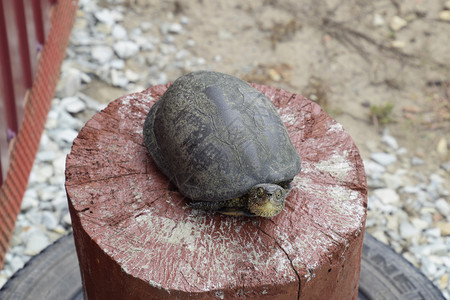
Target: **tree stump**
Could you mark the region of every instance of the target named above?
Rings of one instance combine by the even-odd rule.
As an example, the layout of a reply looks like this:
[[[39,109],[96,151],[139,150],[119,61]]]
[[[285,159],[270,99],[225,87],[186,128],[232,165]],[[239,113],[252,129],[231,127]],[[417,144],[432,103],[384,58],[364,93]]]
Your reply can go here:
[[[168,86],[159,85],[118,99],[88,121],[75,140],[66,165],[66,188],[85,294],[88,299],[182,299],[186,298],[205,299],[255,298],[280,299],[357,299],[360,263],[367,202],[366,179],[362,161],[357,148],[348,133],[316,104],[299,95],[263,85],[253,85],[275,103],[302,160],[302,171],[294,178],[284,211],[274,218],[231,217],[189,208],[180,193],[170,187],[168,180],[156,167],[144,146],[142,130],[144,121],[151,106],[164,93]]]

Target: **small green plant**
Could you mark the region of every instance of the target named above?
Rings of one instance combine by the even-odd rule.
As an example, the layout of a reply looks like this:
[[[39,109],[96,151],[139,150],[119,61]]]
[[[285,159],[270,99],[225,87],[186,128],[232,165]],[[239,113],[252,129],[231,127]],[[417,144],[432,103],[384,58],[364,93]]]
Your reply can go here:
[[[382,125],[386,125],[386,124],[394,122],[394,117],[393,119],[392,113],[394,106],[395,105],[391,102],[389,101],[384,104],[380,105],[371,105],[370,108],[370,117],[375,126]]]

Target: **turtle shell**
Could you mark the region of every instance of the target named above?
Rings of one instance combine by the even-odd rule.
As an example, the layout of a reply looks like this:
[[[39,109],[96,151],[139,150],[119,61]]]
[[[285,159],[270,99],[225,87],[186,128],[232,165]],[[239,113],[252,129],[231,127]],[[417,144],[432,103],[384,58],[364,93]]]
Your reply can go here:
[[[270,100],[246,82],[230,75],[216,72],[199,71],[187,74],[177,79],[151,108],[144,124],[144,142],[155,162],[160,169],[177,187],[183,195],[195,201],[220,201],[242,196],[255,185],[261,183],[277,183],[293,179],[299,172],[301,168],[300,158],[289,137],[287,130]]]

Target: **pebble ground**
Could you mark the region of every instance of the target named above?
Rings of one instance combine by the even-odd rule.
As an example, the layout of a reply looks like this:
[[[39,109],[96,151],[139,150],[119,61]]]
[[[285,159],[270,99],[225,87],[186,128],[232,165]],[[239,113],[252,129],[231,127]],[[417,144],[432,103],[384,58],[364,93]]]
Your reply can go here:
[[[123,90],[123,94],[141,90],[152,85],[168,82],[167,70],[192,70],[208,69],[203,58],[195,56],[195,41],[188,39],[187,44],[181,45],[174,42],[176,36],[189,34],[186,29],[189,19],[183,15],[172,23],[154,24],[145,22],[130,30],[123,26],[125,8],[106,9],[97,7],[97,1],[80,1],[80,8],[58,86],[41,140],[40,146],[23,200],[11,246],[7,254],[4,268],[0,272],[0,287],[33,256],[62,236],[71,231],[71,224],[64,187],[64,177],[65,159],[78,132],[90,116],[104,108],[105,104],[83,93],[83,88],[94,79],[116,88]],[[371,152],[364,160],[369,189],[368,214],[366,230],[380,241],[390,246],[423,272],[443,293],[446,298],[450,299],[450,203],[450,182],[449,178],[450,162],[444,163],[437,169],[431,172],[420,171],[425,163],[420,157],[412,155],[386,129],[379,144],[367,142]],[[140,74],[126,67],[130,58],[141,62],[145,70]],[[159,27],[160,37],[153,37],[145,34],[153,27]],[[143,80],[149,84],[145,86],[137,84]]]

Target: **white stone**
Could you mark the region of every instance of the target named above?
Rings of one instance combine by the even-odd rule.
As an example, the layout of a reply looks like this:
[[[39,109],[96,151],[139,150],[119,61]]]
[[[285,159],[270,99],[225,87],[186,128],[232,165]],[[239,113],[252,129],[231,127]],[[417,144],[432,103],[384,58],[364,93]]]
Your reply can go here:
[[[395,40],[391,42],[391,46],[394,48],[398,49],[402,49],[406,47],[406,42],[399,40]]]
[[[146,88],[145,86],[133,84],[129,84],[127,87],[127,91],[130,93],[135,93],[144,91]]]
[[[435,182],[437,184],[441,184],[446,181],[445,180],[442,176],[441,176],[438,174],[434,173],[430,175],[430,182]]]
[[[70,213],[66,213],[63,218],[63,222],[68,225],[70,226],[72,225]]]
[[[411,163],[413,166],[417,166],[422,165],[425,163],[424,160],[416,156],[415,156],[411,158]]]
[[[3,287],[8,280],[9,276],[7,276],[7,275],[3,273],[3,269],[0,273],[0,290]]]
[[[40,219],[39,224],[42,224],[42,211],[47,211],[52,209],[52,205],[51,203],[47,201],[47,202],[42,201],[41,203],[40,201],[39,209],[41,210],[40,215]],[[38,224],[37,222],[36,224]]]
[[[112,36],[117,40],[122,40],[126,39],[128,35],[126,30],[123,26],[119,24],[115,24],[112,29]]]
[[[89,75],[85,73],[81,73],[81,76],[82,82],[86,83],[90,83],[92,80],[90,76]]]
[[[114,50],[119,57],[125,59],[129,58],[137,54],[139,50],[139,46],[134,42],[130,41],[117,41],[113,46]]]
[[[125,72],[125,77],[131,82],[135,82],[139,80],[140,78],[140,74],[128,69]]]
[[[110,64],[111,68],[115,69],[120,70],[124,69],[125,65],[125,61],[121,59],[115,59],[110,62]]]
[[[378,210],[381,206],[381,202],[379,198],[372,195],[369,195],[368,198],[368,210],[370,211],[374,211]]]
[[[25,248],[25,254],[28,255],[35,255],[37,254],[47,247],[50,243],[49,239],[48,238],[43,232],[39,230],[35,230],[27,240]]]
[[[440,20],[450,22],[450,10],[444,10],[439,13],[439,18]]]
[[[49,178],[53,175],[53,169],[51,165],[43,164],[36,165],[36,168],[33,169],[36,176],[36,181],[40,183],[47,182]]]
[[[168,44],[173,44],[175,40],[174,36],[170,35],[166,35],[165,37],[164,35],[163,42],[163,43]]]
[[[385,20],[384,19],[380,14],[376,13],[375,12],[373,19],[373,26],[378,27],[383,26],[385,24]]]
[[[56,152],[52,150],[45,150],[43,151],[39,151],[36,156],[36,159],[40,161],[41,162],[49,162],[54,160],[56,156]]]
[[[41,222],[48,230],[52,230],[56,228],[58,224],[58,221],[54,213],[49,211],[44,211],[42,214]]]
[[[159,73],[157,78],[150,78],[149,81],[151,85],[155,85],[168,83],[167,82],[167,75],[165,73],[161,72],[162,73]]]
[[[419,267],[418,262],[416,258],[413,254],[408,252],[404,252],[403,254],[402,252],[402,256],[412,264],[416,267]]]
[[[366,221],[366,228],[368,228],[376,226],[377,222],[377,220],[373,218],[368,218]]]
[[[58,127],[58,121],[57,119],[50,116],[50,112],[45,124],[45,128],[48,129],[54,129]]]
[[[373,191],[374,196],[375,196],[382,202],[386,204],[395,204],[399,202],[399,196],[396,192],[395,190],[387,188],[380,188],[382,189],[377,189]]]
[[[93,46],[91,52],[91,54],[93,58],[94,59],[101,64],[103,64],[109,61],[114,57],[114,53],[113,48],[112,50],[110,46],[106,46],[101,45],[97,46]]]
[[[62,225],[58,224],[52,231],[55,233],[57,233],[59,235],[64,235],[68,232],[67,231]]]
[[[111,69],[109,64],[104,64],[97,67],[96,68],[94,72],[99,78],[107,83],[110,81],[108,81],[110,78],[110,69]]]
[[[177,49],[174,45],[161,44],[160,47],[161,53],[165,55],[173,54],[176,53]]]
[[[387,169],[383,166],[382,165],[370,160],[363,160],[365,171],[368,176],[372,176],[375,174],[384,173],[386,170]]]
[[[122,72],[118,70],[112,69],[111,72],[111,81],[112,85],[123,88],[129,83],[129,81],[126,76]]]
[[[386,144],[391,148],[394,150],[397,150],[399,147],[396,139],[390,135],[386,133],[382,135],[381,141]]]
[[[40,224],[41,222],[41,212],[37,209],[39,208],[34,208],[36,209],[32,209],[25,214],[25,217],[29,224],[33,225]],[[27,233],[29,234],[28,231]]]
[[[224,40],[228,40],[233,38],[233,34],[230,32],[224,29],[222,29],[218,31],[218,35],[219,39]]]
[[[445,191],[444,190],[442,186],[444,179],[440,176],[439,175],[434,173],[430,175],[430,181],[426,189],[431,197],[434,199],[438,198],[440,194],[441,194]]]
[[[163,43],[168,44],[173,44],[175,40],[175,39],[173,35],[166,35],[165,37],[164,35],[163,42]]]
[[[189,57],[190,53],[188,50],[184,49],[181,50],[175,53],[175,59],[180,60],[182,60],[188,57]]]
[[[423,220],[419,218],[413,218],[411,219],[410,220],[411,224],[417,229],[419,230],[423,230],[429,227],[430,224],[425,220]]]
[[[78,132],[72,129],[68,128],[64,129],[58,130],[53,130],[50,132],[49,132],[55,140],[56,141],[61,143],[67,143],[71,144],[78,134]]]
[[[56,89],[56,94],[60,97],[66,97],[75,95],[79,91],[81,90],[82,84],[83,73],[79,70],[72,68],[66,69],[68,70],[63,71],[60,79],[58,82]]]
[[[435,238],[439,238],[441,236],[441,232],[440,228],[428,228],[430,229],[426,229],[424,232],[427,237]]]
[[[14,273],[20,269],[24,266],[24,262],[19,256],[15,256],[9,261],[9,265],[13,273]]]
[[[149,41],[146,37],[135,36],[131,38],[133,39],[132,40],[136,42],[142,50],[147,51],[153,51],[155,47],[153,42]]]
[[[58,125],[56,129],[51,131],[57,131],[61,129],[72,129],[77,131],[81,129],[82,123],[79,119],[76,118],[66,111],[64,110],[60,110],[58,116]]]
[[[446,199],[443,198],[439,198],[435,203],[436,208],[440,214],[441,214],[445,217],[446,217],[450,216],[450,205]]]
[[[397,150],[397,155],[405,155],[409,152],[408,151],[405,147],[402,147]]]
[[[63,194],[64,195],[59,195],[54,198],[51,203],[55,211],[61,211],[65,209],[67,209],[68,206],[67,199],[64,191]]]
[[[411,224],[411,223],[407,221],[403,221],[400,225],[399,228],[400,236],[404,239],[408,239],[419,234],[421,232],[416,228]]]
[[[33,208],[34,208],[38,207],[39,203],[40,202],[36,199],[31,197],[24,196],[22,200],[21,207],[21,211],[24,212],[25,212]]]
[[[70,38],[70,43],[76,46],[90,45],[92,42],[92,38],[88,31],[80,31],[74,30],[71,35]],[[81,49],[78,47],[74,50],[77,52]],[[67,50],[71,50],[70,46]]]
[[[186,44],[188,48],[189,47],[194,47],[196,44],[195,40],[189,39]]]
[[[374,237],[379,241],[387,245],[389,244],[389,241],[386,235],[383,231],[379,230],[376,231],[372,233],[373,237]]]
[[[131,31],[130,35],[133,36],[142,36],[142,32],[141,28],[137,27],[135,27],[131,29]]]
[[[83,111],[86,109],[86,104],[76,96],[72,96],[74,97],[67,97],[62,99],[61,101],[61,105],[67,112],[75,114]]]
[[[387,224],[386,222],[386,227],[391,230],[394,231],[398,231],[399,222],[399,218],[398,220],[397,216],[389,215],[387,217],[386,215]]]
[[[387,166],[396,162],[397,161],[397,157],[395,155],[387,153],[381,152],[371,153],[371,159],[380,164],[384,166]]]
[[[398,31],[403,28],[407,25],[407,21],[403,19],[398,16],[394,16],[391,20],[390,24],[390,28],[394,31]]]
[[[152,27],[152,23],[150,22],[145,21],[140,23],[140,27],[143,32],[145,32],[149,31]]]
[[[425,256],[421,258],[422,265],[421,270],[426,276],[430,277],[434,275],[437,271],[437,268],[435,264],[426,256]]]
[[[24,197],[28,197],[36,199],[38,199],[38,193],[34,188],[30,188],[26,190],[24,194]]]
[[[206,60],[204,58],[200,57],[195,57],[191,59],[194,61],[194,65],[201,66],[205,64],[206,62]]]
[[[411,194],[416,194],[420,192],[421,190],[422,189],[418,186],[404,186],[402,189],[403,192]]]
[[[387,188],[395,190],[400,187],[403,186],[403,181],[402,177],[396,174],[384,173],[382,176],[383,179]]]
[[[54,199],[57,193],[57,191],[61,188],[57,186],[48,185],[50,186],[46,186],[43,188],[38,190],[39,197],[41,201],[50,201]]]
[[[185,16],[182,16],[180,19],[180,23],[184,25],[190,24],[189,23],[189,18]]]
[[[102,9],[102,10],[95,12],[95,14],[94,15],[97,20],[103,23],[108,25],[112,25],[116,22],[116,18],[114,13],[111,11],[107,9]]]
[[[54,171],[56,175],[64,175],[65,169],[66,156],[64,155],[60,155],[53,161],[52,165],[53,164]]]
[[[44,131],[41,137],[40,144],[40,152],[43,149],[54,151],[58,151],[60,150],[58,145],[53,141],[49,138],[48,134]]]
[[[178,23],[173,23],[168,26],[168,32],[173,34],[177,34],[181,33],[181,32],[183,29],[182,25]]]
[[[97,112],[98,112],[106,108],[107,104],[108,103],[101,103],[95,99],[88,96],[82,93],[78,93],[77,96],[85,102],[88,108]],[[123,61],[122,59],[121,61]]]

